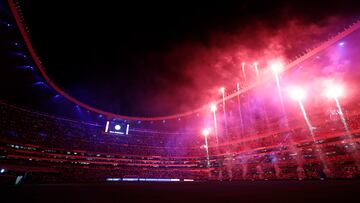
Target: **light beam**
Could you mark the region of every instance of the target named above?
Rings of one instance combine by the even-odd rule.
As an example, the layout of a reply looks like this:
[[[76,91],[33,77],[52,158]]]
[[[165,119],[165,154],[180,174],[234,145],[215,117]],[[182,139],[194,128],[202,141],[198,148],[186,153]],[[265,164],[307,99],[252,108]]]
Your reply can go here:
[[[217,109],[216,104],[212,104],[210,108],[213,113],[214,126],[215,134],[216,141],[217,145],[219,144],[218,139],[218,131],[217,126],[216,111]]]
[[[246,78],[245,66],[245,62],[242,62],[242,70],[244,81],[245,83],[247,79]]]
[[[202,133],[205,139],[205,147],[207,159],[207,167],[210,167],[209,153],[208,146],[208,142],[207,138],[208,138],[210,132],[208,128],[206,128],[202,130]]]
[[[260,75],[258,67],[258,63],[256,62],[253,63],[253,64],[255,68],[257,79],[257,81],[260,81]]]
[[[225,98],[225,89],[226,88],[222,87],[221,86],[220,91],[222,95],[222,106],[224,119],[225,129],[225,133],[226,137],[228,135],[227,128],[227,117],[226,113]]]

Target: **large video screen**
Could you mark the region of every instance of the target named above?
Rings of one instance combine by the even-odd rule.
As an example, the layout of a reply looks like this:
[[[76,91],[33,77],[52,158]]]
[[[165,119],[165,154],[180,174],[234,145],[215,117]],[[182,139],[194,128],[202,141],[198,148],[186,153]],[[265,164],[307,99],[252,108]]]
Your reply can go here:
[[[106,124],[105,129],[105,133],[121,135],[128,135],[129,133],[129,129],[130,125],[122,122],[116,121],[107,121]]]

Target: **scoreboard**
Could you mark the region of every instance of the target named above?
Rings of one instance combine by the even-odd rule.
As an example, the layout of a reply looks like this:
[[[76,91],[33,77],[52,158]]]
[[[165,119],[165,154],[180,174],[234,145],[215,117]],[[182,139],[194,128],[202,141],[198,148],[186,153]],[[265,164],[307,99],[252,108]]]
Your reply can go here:
[[[129,129],[130,125],[122,122],[116,121],[107,121],[106,123],[104,132],[106,133],[113,134],[124,135],[128,135],[129,133]]]

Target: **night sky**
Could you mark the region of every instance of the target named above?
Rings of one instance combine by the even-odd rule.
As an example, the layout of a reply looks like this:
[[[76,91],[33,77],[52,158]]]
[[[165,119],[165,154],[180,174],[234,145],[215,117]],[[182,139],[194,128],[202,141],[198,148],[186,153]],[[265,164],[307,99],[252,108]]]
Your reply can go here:
[[[250,62],[259,61],[260,68],[265,68],[267,61],[277,57],[288,60],[318,43],[327,39],[328,35],[344,27],[360,16],[360,7],[356,1],[311,1],[307,2],[281,1],[205,1],[201,2],[189,1],[144,2],[140,1],[79,1],[49,1],[28,0],[21,2],[25,19],[31,31],[32,41],[50,76],[57,84],[77,99],[101,109],[125,115],[144,116],[168,115],[197,108],[219,97],[218,88],[224,85],[229,89],[233,88],[240,79],[239,68],[242,61]]]

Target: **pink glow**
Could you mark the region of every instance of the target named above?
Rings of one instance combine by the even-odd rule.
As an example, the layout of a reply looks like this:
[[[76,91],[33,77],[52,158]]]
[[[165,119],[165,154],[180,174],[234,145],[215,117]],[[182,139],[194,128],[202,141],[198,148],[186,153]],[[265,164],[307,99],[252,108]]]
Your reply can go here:
[[[212,112],[215,112],[217,109],[216,104],[212,104],[210,108]]]
[[[305,91],[302,88],[295,86],[289,88],[289,93],[292,99],[293,98],[295,100],[301,101],[300,100],[304,99],[305,95]]]
[[[328,85],[325,91],[325,95],[329,98],[337,99],[338,98],[344,95],[344,90],[343,86],[339,85],[331,84],[329,85]]]
[[[207,137],[210,133],[209,129],[207,128],[203,129],[202,132],[203,136]]]

